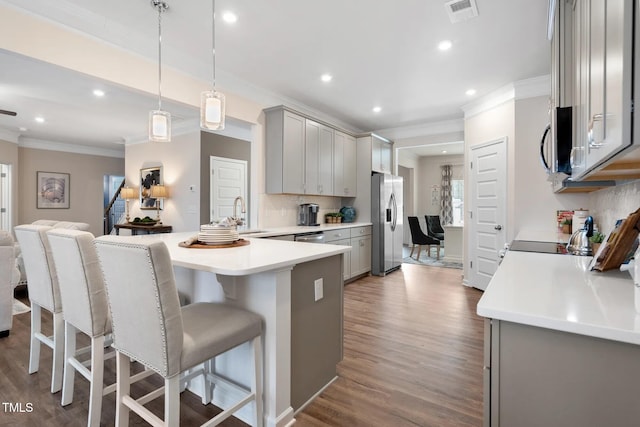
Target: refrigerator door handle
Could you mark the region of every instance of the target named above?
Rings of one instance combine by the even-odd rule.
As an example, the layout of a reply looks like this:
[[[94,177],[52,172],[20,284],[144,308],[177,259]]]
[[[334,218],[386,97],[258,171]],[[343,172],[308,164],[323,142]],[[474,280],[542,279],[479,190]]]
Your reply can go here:
[[[397,222],[397,205],[395,196],[392,192],[390,202],[391,202],[393,214],[391,228],[392,231],[395,231]]]

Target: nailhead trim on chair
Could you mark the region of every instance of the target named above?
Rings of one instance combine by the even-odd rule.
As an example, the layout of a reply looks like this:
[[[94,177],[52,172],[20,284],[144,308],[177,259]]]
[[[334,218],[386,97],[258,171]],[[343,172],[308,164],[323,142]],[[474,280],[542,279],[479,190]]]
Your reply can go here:
[[[143,360],[127,351],[117,350],[127,356],[135,359],[146,367],[147,367],[158,373],[164,377],[166,377],[168,372],[168,354],[165,352],[163,359],[163,372],[159,371],[146,361]],[[144,249],[144,246],[127,243],[120,243],[108,241],[108,242],[103,241],[102,244],[106,244],[133,249]],[[158,312],[162,317],[162,311],[160,307],[158,286],[155,275],[153,277],[156,306]],[[164,327],[165,319],[161,319],[163,322],[161,322],[161,334],[164,348],[168,349],[166,338],[166,332]],[[147,256],[149,265],[153,272],[153,262],[147,251]],[[112,333],[114,337],[114,341],[117,334],[115,325],[112,323]],[[113,314],[109,298],[108,301],[109,309],[111,316]]]

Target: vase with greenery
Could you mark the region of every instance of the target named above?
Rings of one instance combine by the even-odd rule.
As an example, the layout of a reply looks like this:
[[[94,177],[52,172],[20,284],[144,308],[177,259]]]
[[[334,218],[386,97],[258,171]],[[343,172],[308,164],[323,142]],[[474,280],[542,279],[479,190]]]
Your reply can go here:
[[[562,233],[567,234],[571,234],[572,230],[572,220],[568,218],[567,218],[563,220],[562,225]]]

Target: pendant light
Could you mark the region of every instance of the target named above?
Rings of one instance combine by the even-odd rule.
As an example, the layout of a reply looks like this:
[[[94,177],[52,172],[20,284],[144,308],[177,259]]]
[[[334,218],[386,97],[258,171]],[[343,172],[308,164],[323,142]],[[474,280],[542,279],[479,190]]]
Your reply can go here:
[[[201,96],[200,117],[200,125],[203,130],[223,130],[225,126],[225,95],[215,90],[216,77],[215,70],[215,56],[216,52],[215,43],[215,0],[212,0],[212,60],[213,70],[212,89],[209,91],[202,92]]]
[[[158,12],[158,110],[154,110],[149,113],[149,140],[156,142],[169,142],[171,139],[171,113],[162,110],[162,100],[161,94],[162,72],[161,62],[162,46],[162,25],[161,21],[162,13],[168,9],[168,5],[164,1],[158,0],[151,0],[151,4]]]

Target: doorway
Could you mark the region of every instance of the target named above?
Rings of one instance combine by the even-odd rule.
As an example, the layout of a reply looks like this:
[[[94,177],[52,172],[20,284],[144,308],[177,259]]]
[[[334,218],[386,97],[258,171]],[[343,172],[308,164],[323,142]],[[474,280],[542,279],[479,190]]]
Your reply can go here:
[[[470,285],[484,291],[499,265],[499,252],[506,242],[507,215],[506,208],[507,204],[506,153],[507,139],[505,138],[478,145],[471,148],[470,179],[471,206],[469,222],[471,227],[469,235]]]
[[[246,206],[246,199],[248,191],[247,186],[247,161],[242,160],[210,156],[210,222],[233,216],[234,206],[234,202],[238,196],[242,197],[244,206]],[[248,207],[247,212],[242,215],[239,211],[235,213],[246,220],[249,216]]]

